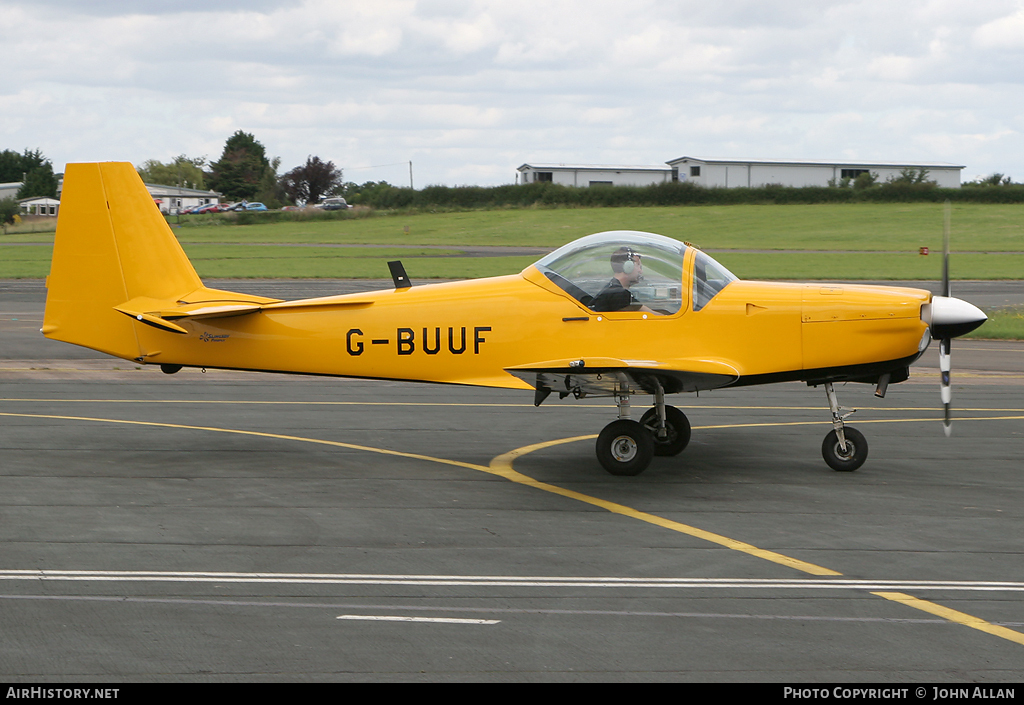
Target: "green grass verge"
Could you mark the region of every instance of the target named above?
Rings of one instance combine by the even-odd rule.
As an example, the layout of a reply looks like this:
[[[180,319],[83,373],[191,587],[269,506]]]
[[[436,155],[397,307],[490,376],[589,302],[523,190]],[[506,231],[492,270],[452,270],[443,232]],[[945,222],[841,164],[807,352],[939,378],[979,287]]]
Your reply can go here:
[[[818,253],[782,252],[748,253],[720,252],[712,255],[741,279],[846,280],[911,280],[936,281],[941,279],[942,256],[921,256],[915,253],[878,253],[832,252]],[[955,279],[975,280],[1024,279],[1024,253],[1002,254],[959,253],[950,256],[951,269]]]
[[[340,278],[386,279],[390,277],[387,261],[401,258],[412,280],[475,278],[517,273],[537,259],[533,256],[463,257],[458,249],[388,248],[335,248],[294,246],[186,245],[185,250],[201,278]],[[49,274],[52,246],[46,245],[0,246],[0,279],[43,278]]]
[[[356,248],[275,245],[185,244],[185,249],[201,277],[224,278],[388,278],[387,260],[401,259],[412,278],[471,278],[519,272],[538,257],[528,256],[464,257],[457,248],[434,249],[410,247]],[[933,281],[941,278],[941,257],[904,253],[806,252],[767,252],[761,253],[719,252],[714,256],[738,276],[745,279],[835,280],[912,280]],[[991,255],[964,253],[951,256],[955,279],[1018,279],[1024,277],[1024,253]],[[0,246],[0,278],[42,278],[48,274],[52,248],[48,245]]]
[[[966,335],[966,338],[1020,340],[1024,339],[1024,307],[1010,307],[986,312],[989,317],[988,321],[978,329]]]
[[[757,205],[690,207],[638,207],[583,209],[533,209],[397,215],[335,221],[289,222],[250,226],[177,228],[176,232],[183,242],[288,242],[417,245],[511,245],[556,247],[593,232],[622,229],[649,231],[692,242],[706,249],[855,250],[900,250],[914,253],[923,246],[942,251],[943,208],[941,204],[843,204],[839,205]],[[1024,205],[956,204],[952,214],[954,251],[1024,251]]]
[[[200,276],[206,278],[286,278],[389,279],[391,275],[386,262],[401,258],[412,280],[476,278],[517,273],[536,260],[534,256],[478,257],[461,257],[458,250],[403,248],[343,248],[268,246],[186,245],[185,249]]]
[[[514,245],[555,247],[592,232],[621,229],[651,231],[694,243],[706,249],[768,249],[791,250],[815,249],[845,251],[888,250],[914,252],[923,245],[937,252],[942,247],[943,204],[922,203],[900,204],[855,203],[849,204],[700,206],[596,208],[536,208],[438,213],[400,214],[338,220],[281,222],[255,225],[200,225],[173,229],[183,243],[286,243],[430,245]],[[1024,205],[960,203],[952,205],[953,251],[1024,251]],[[0,236],[0,242],[52,242],[52,233],[25,233]]]

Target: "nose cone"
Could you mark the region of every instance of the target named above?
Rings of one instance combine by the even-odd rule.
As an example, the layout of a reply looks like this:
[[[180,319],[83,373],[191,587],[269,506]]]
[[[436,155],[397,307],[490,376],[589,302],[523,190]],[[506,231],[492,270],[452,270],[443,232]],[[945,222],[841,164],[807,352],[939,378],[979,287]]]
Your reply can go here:
[[[931,304],[930,325],[933,339],[938,339],[958,337],[976,329],[987,321],[987,317],[980,309],[966,301],[953,297],[933,296]]]

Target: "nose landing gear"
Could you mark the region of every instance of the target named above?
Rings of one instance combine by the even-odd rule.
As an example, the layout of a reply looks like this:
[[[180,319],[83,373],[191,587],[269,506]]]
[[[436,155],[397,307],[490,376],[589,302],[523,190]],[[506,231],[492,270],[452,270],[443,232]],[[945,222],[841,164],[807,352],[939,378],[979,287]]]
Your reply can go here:
[[[822,454],[825,461],[833,470],[847,472],[856,470],[865,462],[868,452],[868,447],[865,437],[856,429],[845,426],[844,419],[856,410],[840,413],[845,410],[839,405],[831,382],[824,384],[832,416],[833,430],[826,435],[822,445]]]

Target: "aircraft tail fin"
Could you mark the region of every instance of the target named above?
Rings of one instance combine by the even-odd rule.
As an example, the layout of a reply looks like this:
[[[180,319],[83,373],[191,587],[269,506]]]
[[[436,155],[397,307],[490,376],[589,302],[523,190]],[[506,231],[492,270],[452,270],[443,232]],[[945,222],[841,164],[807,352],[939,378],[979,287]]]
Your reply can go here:
[[[46,337],[84,346],[127,359],[142,356],[134,322],[114,308],[138,297],[174,301],[204,286],[131,163],[106,163],[69,164],[66,171],[50,272],[47,282],[48,293],[42,331]]]

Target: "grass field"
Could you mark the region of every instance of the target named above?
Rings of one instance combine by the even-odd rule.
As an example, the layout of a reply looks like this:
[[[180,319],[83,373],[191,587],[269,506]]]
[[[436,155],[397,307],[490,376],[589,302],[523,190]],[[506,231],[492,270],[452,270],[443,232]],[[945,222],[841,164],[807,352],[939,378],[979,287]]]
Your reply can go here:
[[[186,245],[185,249],[201,277],[212,278],[390,278],[387,261],[401,258],[412,279],[471,278],[517,273],[538,258],[532,256],[461,257],[457,249],[432,250],[427,254],[416,248],[391,247],[370,252],[336,248],[262,245]],[[719,252],[713,255],[739,277],[749,279],[839,280],[938,280],[941,276],[941,257],[902,253],[809,253],[773,252],[769,253]],[[951,256],[951,265],[955,279],[1024,279],[1024,253],[992,255],[962,253]],[[0,278],[42,278],[48,274],[51,250],[49,245],[0,246]]]
[[[943,205],[917,203],[911,204],[777,205],[568,209],[530,209],[387,215],[358,219],[235,226],[210,224],[172,228],[202,278],[388,278],[387,260],[402,259],[413,280],[493,276],[518,272],[537,258],[532,256],[465,257],[460,247],[488,245],[556,247],[584,235],[605,230],[628,229],[661,233],[702,246],[741,278],[813,280],[939,280],[941,273]],[[952,206],[952,277],[958,279],[1024,279],[1024,206],[967,204]],[[53,233],[39,232],[13,232],[0,238],[0,278],[41,278],[48,274]],[[983,329],[985,337],[1024,337],[1024,311],[996,312]],[[322,247],[316,245],[375,245],[371,247]],[[933,255],[917,255],[919,247],[928,247]]]
[[[1020,340],[1024,339],[1024,307],[1014,307],[985,312],[990,318],[982,327],[966,335],[968,338]]]
[[[512,245],[554,248],[583,235],[604,230],[629,229],[655,232],[691,242],[716,253],[716,257],[741,277],[781,279],[937,279],[941,270],[941,257],[917,255],[919,247],[941,252],[943,207],[935,204],[825,204],[571,209],[529,209],[390,215],[346,220],[295,222],[236,226],[206,225],[173,228],[203,277],[347,277],[378,278],[387,274],[386,260],[403,258],[411,275],[420,278],[474,277],[518,272],[533,258],[513,257],[454,257],[463,246]],[[1024,279],[1024,205],[959,204],[952,207],[953,257],[952,276],[963,279]],[[46,276],[50,249],[47,245],[7,247],[6,243],[51,243],[53,233],[29,232],[0,236],[0,278]],[[316,248],[317,245],[378,245],[384,248]],[[421,245],[444,246],[446,250],[422,249]]]
[[[916,252],[920,246],[941,249],[943,208],[941,204],[760,205],[573,209],[518,209],[462,212],[384,215],[349,220],[292,222],[242,226],[210,225],[176,227],[175,231],[182,243],[285,243],[431,245],[514,245],[556,247],[578,237],[603,230],[627,229],[654,232],[694,243],[706,249],[817,249],[846,251],[897,250]],[[968,251],[1024,251],[1024,205],[966,204],[952,206],[953,249]],[[12,231],[1,242],[46,242],[52,240],[52,233]]]
[[[935,253],[941,250],[943,206],[931,204],[849,204],[841,205],[795,205],[565,209],[529,209],[387,216],[333,221],[294,222],[239,226],[209,225],[173,228],[203,277],[387,277],[386,260],[402,258],[413,278],[475,277],[518,272],[532,260],[524,257],[444,257],[440,251],[416,249],[422,245],[443,245],[453,255],[460,246],[515,245],[554,248],[580,236],[603,230],[630,229],[656,232],[692,242],[711,251],[740,277],[795,279],[937,279],[941,272],[941,257],[916,255],[922,245]],[[1024,205],[961,204],[953,206],[953,253],[952,276],[963,279],[1024,279]],[[3,243],[52,243],[52,233],[28,232],[0,236],[0,278],[45,276],[48,270],[49,247],[6,247]],[[385,249],[337,249],[309,247],[318,244],[385,244]]]

